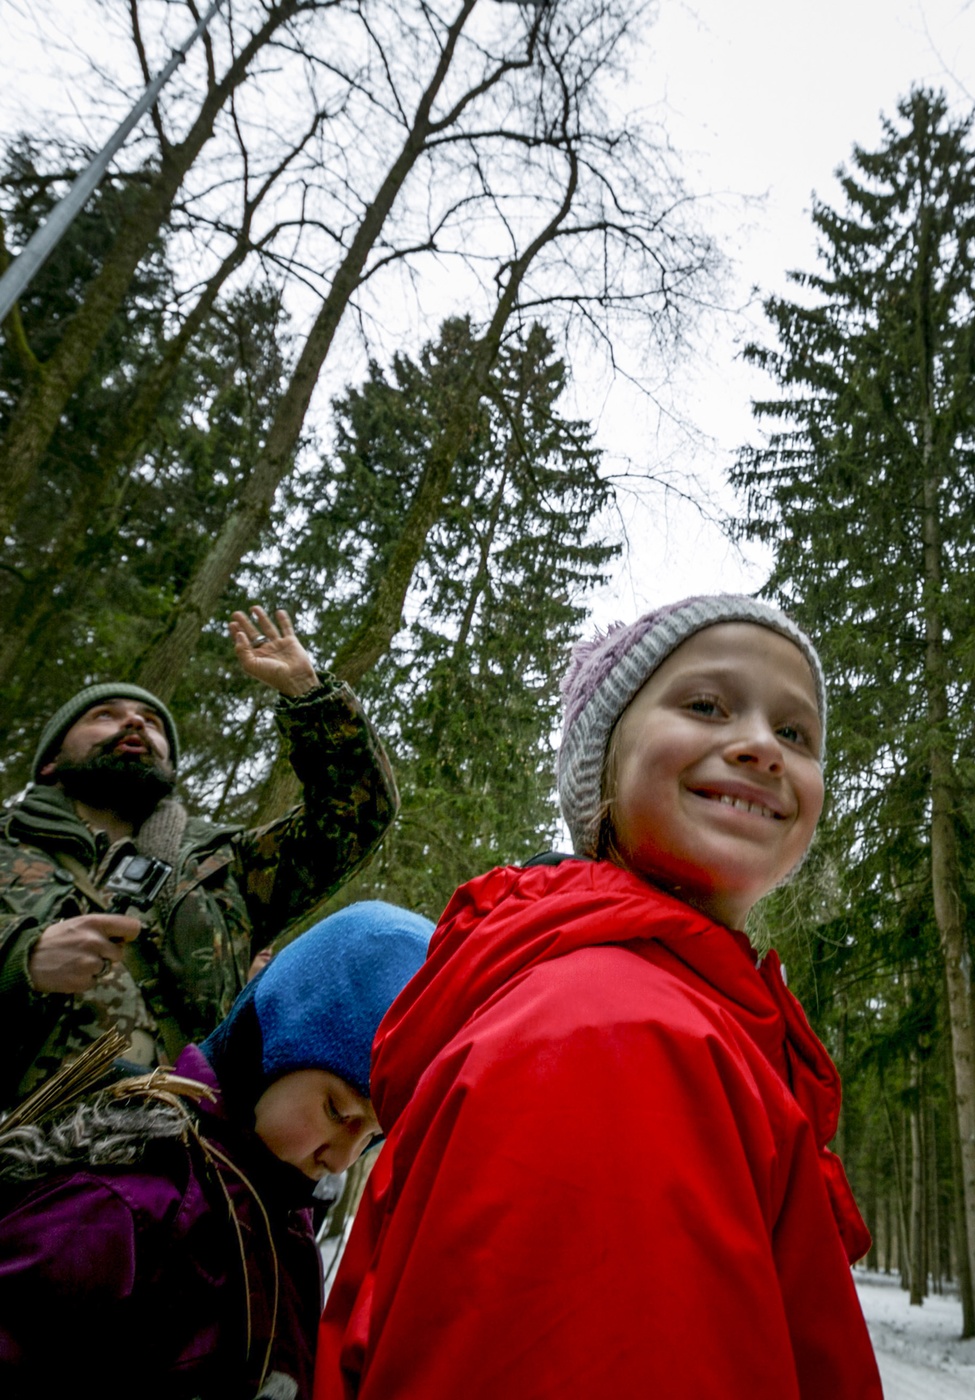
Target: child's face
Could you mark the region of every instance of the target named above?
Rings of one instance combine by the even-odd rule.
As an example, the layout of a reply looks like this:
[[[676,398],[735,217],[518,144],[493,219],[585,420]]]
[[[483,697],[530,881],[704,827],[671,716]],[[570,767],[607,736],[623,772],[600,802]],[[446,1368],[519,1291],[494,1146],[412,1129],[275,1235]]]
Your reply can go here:
[[[753,904],[795,868],[811,841],[822,806],[821,728],[812,673],[802,652],[785,637],[757,624],[734,623],[711,626],[682,643],[651,677],[621,716],[615,742],[615,775],[610,810],[616,846],[626,865],[729,927],[740,928]]]
[[[380,1130],[370,1100],[363,1097],[346,1081],[327,1071],[318,1069],[303,1069],[288,1073],[272,1083],[257,1102],[255,1110],[255,1131],[276,1156],[316,1181],[327,1172],[339,1173],[354,1163]]]

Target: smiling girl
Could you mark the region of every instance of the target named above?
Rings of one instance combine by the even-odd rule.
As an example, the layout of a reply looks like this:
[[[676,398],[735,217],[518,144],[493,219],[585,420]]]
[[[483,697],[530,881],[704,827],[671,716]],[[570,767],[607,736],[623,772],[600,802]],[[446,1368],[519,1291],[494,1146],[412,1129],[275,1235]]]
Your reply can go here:
[[[661,1400],[876,1400],[882,1390],[848,1266],[870,1243],[837,1158],[828,1151],[841,1104],[837,1072],[784,983],[776,954],[758,958],[741,930],[750,908],[803,860],[821,811],[826,705],[821,667],[811,642],[785,615],[747,597],[685,599],[577,649],[564,684],[565,722],[559,761],[560,799],[577,854],[490,872],[457,891],[435,932],[427,962],[382,1022],[373,1052],[373,1100],[387,1139],[322,1323],[316,1400],[496,1400],[650,1397]]]

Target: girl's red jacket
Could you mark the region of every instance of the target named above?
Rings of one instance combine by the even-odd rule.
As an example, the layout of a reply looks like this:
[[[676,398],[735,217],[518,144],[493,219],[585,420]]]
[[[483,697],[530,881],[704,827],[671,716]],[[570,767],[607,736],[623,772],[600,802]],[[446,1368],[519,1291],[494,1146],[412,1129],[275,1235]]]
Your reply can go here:
[[[373,1098],[388,1139],[374,1170],[322,1322],[315,1400],[691,1400],[872,1400],[883,1392],[848,1265],[870,1244],[838,1159],[826,1150],[841,1107],[838,1073],[785,985],[775,953],[758,963],[748,941],[611,864],[567,861],[557,866],[494,870],[457,891],[437,928],[428,960],[385,1017],[374,1045]]]

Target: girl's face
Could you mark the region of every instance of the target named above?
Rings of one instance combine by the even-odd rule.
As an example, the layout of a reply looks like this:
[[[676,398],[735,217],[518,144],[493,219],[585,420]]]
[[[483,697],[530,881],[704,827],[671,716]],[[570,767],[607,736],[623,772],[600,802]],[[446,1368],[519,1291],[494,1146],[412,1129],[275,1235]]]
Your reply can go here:
[[[706,628],[682,643],[651,677],[620,717],[612,748],[609,811],[617,850],[624,864],[727,926],[740,928],[753,904],[794,869],[810,844],[822,806],[821,729],[813,677],[805,657],[791,641],[763,626],[730,622]]]
[[[363,1097],[346,1081],[327,1071],[319,1069],[301,1069],[281,1076],[265,1090],[255,1106],[255,1131],[274,1154],[316,1181],[327,1172],[339,1173],[354,1163],[380,1130],[370,1100]]]

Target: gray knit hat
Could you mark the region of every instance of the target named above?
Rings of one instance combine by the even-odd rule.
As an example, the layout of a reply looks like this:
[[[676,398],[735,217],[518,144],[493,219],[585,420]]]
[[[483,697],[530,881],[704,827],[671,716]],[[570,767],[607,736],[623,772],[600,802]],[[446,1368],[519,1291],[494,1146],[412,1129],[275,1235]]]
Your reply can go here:
[[[562,687],[565,718],[558,760],[558,787],[562,812],[578,854],[595,855],[599,832],[603,766],[612,729],[627,706],[664,660],[682,643],[702,629],[721,623],[745,622],[767,627],[793,642],[802,651],[812,671],[824,741],[827,709],[825,685],[821,664],[812,642],[784,613],[765,603],[746,596],[728,594],[688,598],[647,613],[630,625],[617,624],[605,634],[575,646]]]
[[[117,698],[141,701],[151,706],[161,716],[170,748],[170,761],[174,769],[178,764],[179,750],[177,729],[171,713],[157,697],[136,685],[120,682],[110,682],[91,685],[82,689],[61,706],[45,727],[41,735],[32,765],[32,777],[35,782],[40,781],[40,770],[58,749],[66,733],[86,711],[104,701]]]

